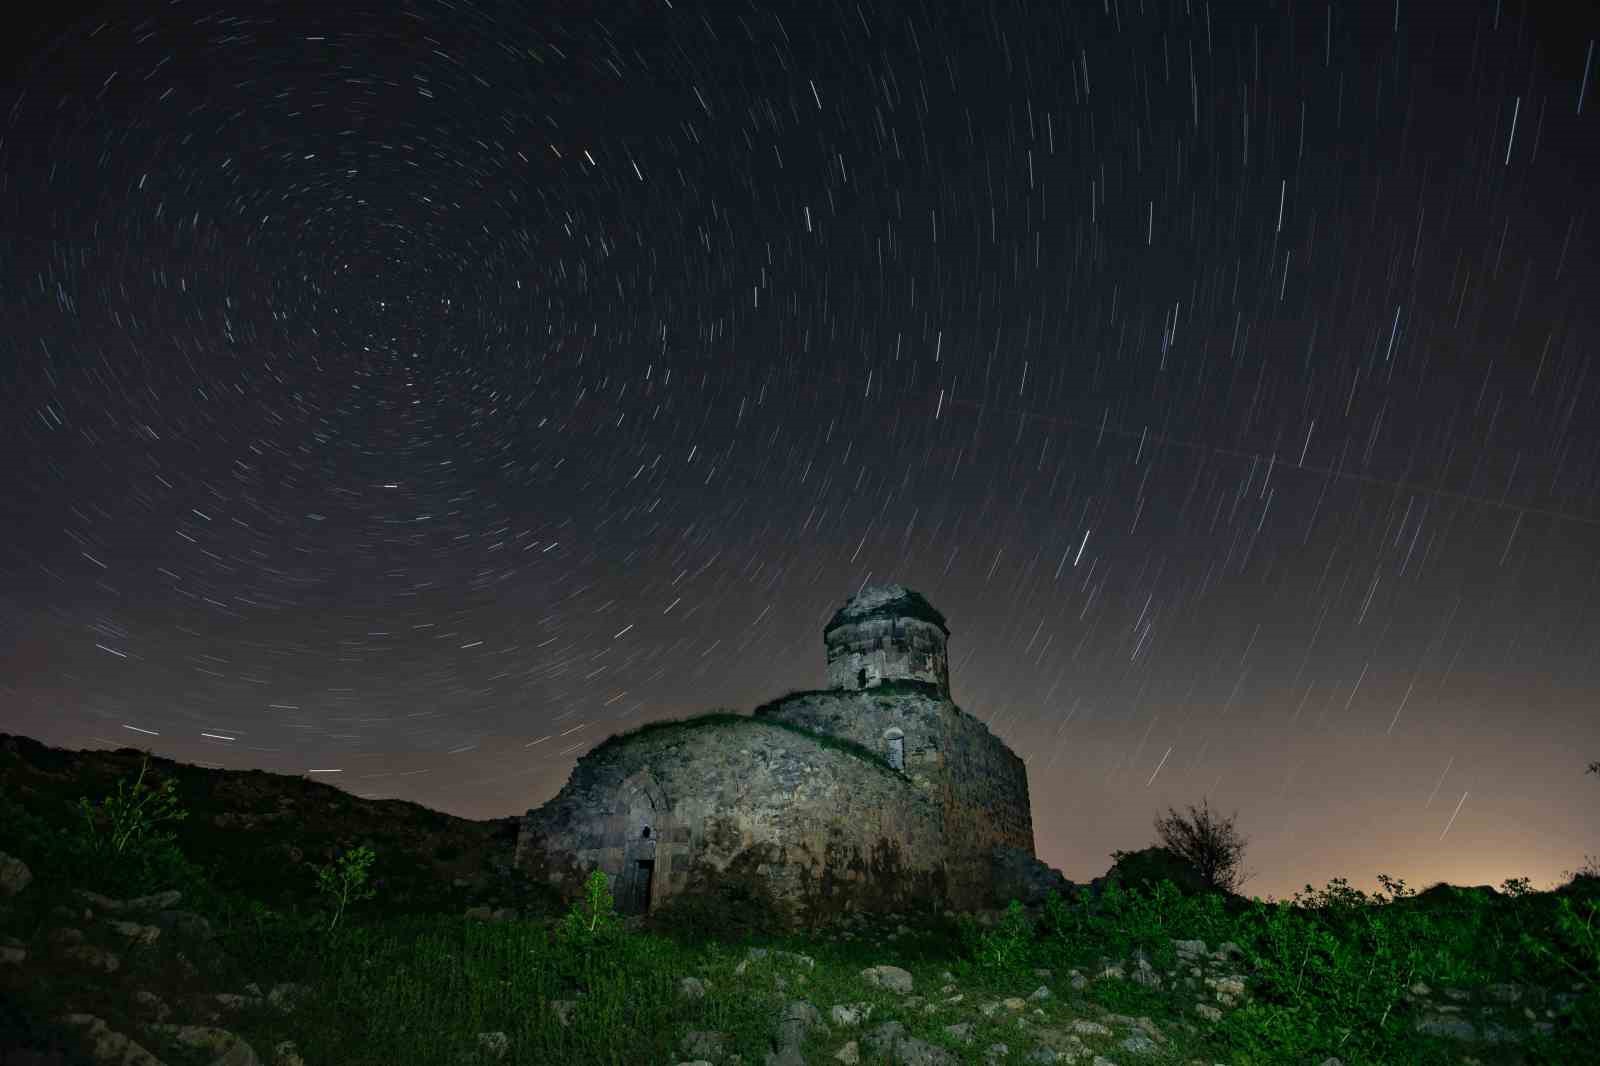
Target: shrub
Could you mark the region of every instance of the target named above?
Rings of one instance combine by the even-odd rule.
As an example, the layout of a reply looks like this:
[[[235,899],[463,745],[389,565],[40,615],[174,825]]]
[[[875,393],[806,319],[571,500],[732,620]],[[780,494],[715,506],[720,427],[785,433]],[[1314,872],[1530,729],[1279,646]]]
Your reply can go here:
[[[603,964],[627,945],[623,920],[615,912],[607,877],[603,871],[595,869],[586,880],[582,898],[575,902],[551,930],[551,960],[556,972],[564,983],[583,989],[592,987],[604,968]]]
[[[1600,973],[1600,921],[1600,906],[1593,902],[1583,903],[1584,913],[1580,914],[1570,898],[1562,898],[1557,901],[1556,930],[1565,944],[1547,945],[1526,933],[1520,934],[1519,941],[1525,949],[1556,962],[1588,984],[1591,995],[1585,998],[1594,1000],[1594,993],[1600,990],[1600,982],[1595,975]]]
[[[1209,889],[1209,883],[1198,869],[1181,855],[1167,848],[1157,846],[1134,852],[1116,851],[1111,854],[1115,864],[1106,876],[1106,881],[1118,883],[1125,889],[1138,887],[1152,894],[1162,881],[1168,881],[1183,895],[1197,895]]]
[[[1023,964],[1031,956],[1034,934],[1033,924],[1020,901],[1012,900],[995,927],[987,930],[980,929],[970,915],[961,915],[958,919],[959,935],[964,948],[980,969],[995,972],[1009,971]]]
[[[1170,881],[1162,879],[1146,892],[1138,883],[1126,892],[1116,879],[1108,881],[1099,900],[1092,899],[1087,891],[1079,889],[1074,900],[1069,903],[1053,892],[1046,898],[1041,926],[1052,943],[1075,957],[1104,951],[1121,958],[1139,948],[1152,960],[1163,959],[1172,951],[1170,940],[1180,936],[1208,936],[1231,926],[1222,916],[1221,899],[1215,895],[1188,901]]]
[[[1203,798],[1200,812],[1190,805],[1187,820],[1168,807],[1169,817],[1156,819],[1156,828],[1166,850],[1186,861],[1197,873],[1206,887],[1232,892],[1249,877],[1240,874],[1237,869],[1247,842],[1238,835],[1232,819],[1215,819],[1209,811]]]
[[[145,782],[149,757],[147,751],[130,789],[126,780],[118,780],[115,794],[106,797],[97,805],[91,805],[87,797],[80,797],[77,806],[83,823],[66,835],[54,856],[62,861],[63,868],[80,874],[88,884],[116,889],[121,895],[135,895],[158,889],[175,887],[191,893],[204,891],[202,872],[177,849],[175,834],[155,828],[163,823],[184,821],[189,815],[179,807],[175,791],[177,782],[170,777],[155,788]]]
[[[1111,922],[1087,889],[1077,888],[1070,898],[1065,898],[1057,891],[1051,889],[1044,902],[1040,928],[1046,935],[1065,944],[1072,944],[1098,935]]]
[[[585,882],[583,898],[575,903],[557,926],[556,935],[565,944],[584,950],[616,941],[623,933],[622,919],[616,914],[607,876],[596,868]]]
[[[1370,899],[1338,878],[1320,895],[1310,892],[1297,910],[1285,902],[1253,907],[1238,928],[1254,967],[1256,1002],[1227,1022],[1230,1031],[1260,1047],[1286,1057],[1297,1057],[1326,1048],[1346,1057],[1383,1061],[1383,1053],[1404,1038],[1404,1027],[1394,1012],[1406,988],[1417,979],[1435,981],[1461,972],[1461,964],[1443,953],[1435,917],[1424,910],[1378,906],[1405,897],[1405,882],[1379,874],[1379,880],[1392,896],[1387,901],[1381,892]]]
[[[333,897],[335,910],[328,927],[329,931],[333,930],[347,905],[352,902],[372,898],[376,891],[366,884],[369,869],[375,858],[372,848],[363,845],[343,854],[337,864],[311,868],[317,873],[319,890]]]
[[[176,782],[169,778],[158,788],[152,788],[143,783],[148,767],[148,752],[131,789],[125,790],[126,782],[119,779],[115,796],[107,796],[96,809],[85,796],[79,799],[78,806],[84,819],[87,836],[102,853],[115,857],[137,851],[142,844],[154,844],[173,839],[171,833],[154,833],[155,826],[164,821],[180,821],[187,818],[187,813],[178,808],[175,794]],[[98,831],[103,824],[109,827],[103,836]]]

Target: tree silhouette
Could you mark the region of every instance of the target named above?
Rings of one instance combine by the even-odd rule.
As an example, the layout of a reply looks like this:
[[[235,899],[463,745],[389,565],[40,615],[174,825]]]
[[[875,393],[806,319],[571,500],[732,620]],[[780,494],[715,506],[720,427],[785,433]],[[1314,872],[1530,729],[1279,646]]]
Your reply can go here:
[[[1237,869],[1246,843],[1238,834],[1230,819],[1214,819],[1202,799],[1202,810],[1197,812],[1192,805],[1188,808],[1190,816],[1187,820],[1170,807],[1168,818],[1157,818],[1155,826],[1164,846],[1184,858],[1194,867],[1209,886],[1231,893],[1252,875],[1241,875]]]
[[[1600,777],[1600,762],[1592,762],[1587,768],[1586,772],[1595,774]]]

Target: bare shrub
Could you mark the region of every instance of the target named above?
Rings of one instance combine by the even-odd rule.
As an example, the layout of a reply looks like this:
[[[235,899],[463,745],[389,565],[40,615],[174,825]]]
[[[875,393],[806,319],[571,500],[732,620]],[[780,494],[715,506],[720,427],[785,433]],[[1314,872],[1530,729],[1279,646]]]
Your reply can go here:
[[[1238,868],[1246,843],[1234,827],[1232,818],[1218,820],[1209,811],[1203,798],[1200,812],[1190,805],[1188,820],[1170,808],[1168,818],[1157,818],[1155,825],[1164,847],[1186,859],[1211,887],[1231,893],[1253,874],[1241,875]]]

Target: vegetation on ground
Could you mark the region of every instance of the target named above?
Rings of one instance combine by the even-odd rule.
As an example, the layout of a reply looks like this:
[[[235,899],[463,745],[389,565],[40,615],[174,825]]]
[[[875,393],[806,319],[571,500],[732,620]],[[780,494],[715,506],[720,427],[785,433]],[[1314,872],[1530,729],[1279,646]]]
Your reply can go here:
[[[217,931],[216,991],[239,992],[245,982],[299,982],[312,990],[293,1014],[247,1009],[228,1025],[259,1050],[293,1039],[308,1064],[418,1066],[458,1062],[486,1031],[507,1035],[506,1063],[662,1064],[689,1059],[680,1046],[686,1029],[726,1032],[725,1051],[759,1064],[769,1049],[784,1001],[803,997],[824,1011],[839,1003],[871,1004],[870,1024],[896,1019],[912,1034],[976,1063],[992,1041],[1010,1045],[1009,1063],[1021,1063],[1029,1047],[1014,1024],[980,1022],[970,1046],[944,1032],[950,1016],[906,1008],[901,995],[863,983],[861,970],[885,963],[905,968],[928,999],[950,976],[969,1000],[1026,995],[1041,984],[1036,967],[1053,971],[1041,1026],[1094,1015],[1094,1008],[1153,1019],[1169,1039],[1142,1063],[1315,1064],[1335,1055],[1346,1065],[1464,1063],[1461,1042],[1418,1034],[1404,991],[1415,983],[1474,990],[1495,982],[1584,991],[1544,1035],[1531,1034],[1520,1045],[1470,1046],[1478,1063],[1556,1064],[1590,1060],[1600,1021],[1600,868],[1578,873],[1554,892],[1532,892],[1526,879],[1507,880],[1499,893],[1437,888],[1416,898],[1401,881],[1380,876],[1384,891],[1369,898],[1340,878],[1291,902],[1229,897],[1243,841],[1208,814],[1157,820],[1164,848],[1204,870],[1208,891],[1127,864],[1101,893],[1054,894],[1034,912],[1014,901],[991,927],[966,916],[907,919],[909,933],[890,938],[888,920],[857,942],[816,933],[773,935],[735,895],[676,901],[643,923],[617,917],[604,876],[591,877],[583,898],[567,907],[523,885],[519,919],[486,924],[446,910],[389,907],[372,868],[402,884],[401,858],[363,844],[323,848],[329,863],[292,866],[304,890],[292,893],[228,876],[227,861],[162,828],[182,821],[177,778],[149,781],[143,764],[132,788],[75,808],[0,788],[0,850],[25,860],[37,879],[0,914],[0,931],[28,944],[30,958],[48,959],[51,910],[80,888],[122,897],[177,887],[184,908],[205,915]],[[1185,1028],[1196,994],[1100,978],[1074,993],[1064,978],[1074,968],[1089,976],[1140,951],[1162,972],[1176,965],[1175,938],[1239,945],[1249,994],[1218,1023]],[[23,987],[2,986],[0,1023],[43,1029],[83,983],[69,965],[40,964]],[[770,972],[736,970],[752,946],[802,952],[816,961],[803,984],[774,999]],[[158,993],[181,980],[172,945],[159,941],[124,954],[124,970]],[[90,1004],[115,1029],[135,1029],[128,1003]],[[829,1062],[844,1034],[805,1044],[806,1061]],[[685,1000],[678,983],[690,975],[705,982],[704,998]],[[293,822],[302,834],[318,832],[309,809]],[[167,1062],[186,1062],[175,1048],[160,1051]],[[567,1002],[565,1025],[551,1003]]]

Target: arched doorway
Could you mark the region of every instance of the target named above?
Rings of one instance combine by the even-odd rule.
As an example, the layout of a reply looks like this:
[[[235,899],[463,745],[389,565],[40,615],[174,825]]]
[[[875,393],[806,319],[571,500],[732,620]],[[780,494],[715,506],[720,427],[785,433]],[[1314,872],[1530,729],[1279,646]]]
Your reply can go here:
[[[668,815],[665,797],[652,775],[646,770],[630,776],[620,789],[615,813],[621,816],[623,840],[622,868],[619,872],[614,900],[617,913],[628,915],[648,913],[653,899],[659,894],[659,880],[656,876],[657,844]]]

